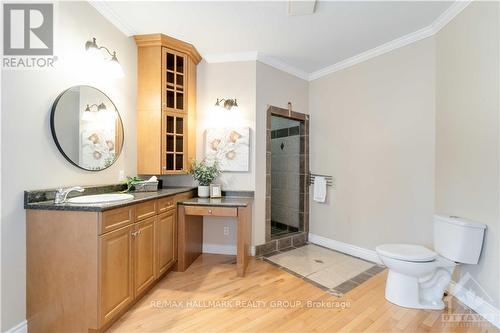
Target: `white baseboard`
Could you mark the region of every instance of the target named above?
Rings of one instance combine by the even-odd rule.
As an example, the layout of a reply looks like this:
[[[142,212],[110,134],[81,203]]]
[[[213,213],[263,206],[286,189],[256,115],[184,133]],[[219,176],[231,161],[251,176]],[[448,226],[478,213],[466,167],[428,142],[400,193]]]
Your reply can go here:
[[[482,298],[478,296],[473,292],[467,289],[458,286],[456,282],[451,281],[447,291],[461,302],[468,307],[473,310],[484,318],[489,322],[498,328],[500,328],[500,310],[495,307],[491,304],[486,301]]]
[[[237,253],[237,249],[235,245],[229,245],[209,244],[203,243],[202,252],[204,253],[217,254],[232,255],[236,255]],[[256,252],[256,247],[254,246],[250,246],[248,250],[249,250],[249,255],[251,256],[255,256]]]
[[[383,264],[375,251],[349,244],[334,240],[324,237],[309,233],[309,242],[315,244],[328,248],[341,252],[379,264]]]
[[[27,325],[27,321],[25,320],[20,323],[6,331],[5,333],[27,333],[28,331]]]
[[[202,250],[203,253],[217,254],[232,255],[236,255],[237,251],[236,246],[234,245],[223,245],[215,244],[203,243]]]

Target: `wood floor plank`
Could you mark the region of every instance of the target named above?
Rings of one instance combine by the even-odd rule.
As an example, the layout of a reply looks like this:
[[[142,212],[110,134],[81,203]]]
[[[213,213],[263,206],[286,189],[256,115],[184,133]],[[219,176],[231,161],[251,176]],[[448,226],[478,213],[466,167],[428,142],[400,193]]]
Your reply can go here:
[[[386,301],[384,295],[386,272],[380,273],[341,297],[334,296],[319,288],[262,260],[251,259],[245,277],[236,276],[233,256],[203,254],[184,272],[172,272],[161,281],[130,310],[111,327],[108,332],[173,332],[184,333],[201,332],[206,333],[237,332],[241,333],[320,332],[500,332],[493,326],[483,322],[476,326],[459,322],[452,325],[444,320],[442,315],[446,313],[469,313],[469,310],[452,297],[447,296],[449,308],[441,311],[418,310],[401,308]],[[292,306],[299,301],[301,306]]]

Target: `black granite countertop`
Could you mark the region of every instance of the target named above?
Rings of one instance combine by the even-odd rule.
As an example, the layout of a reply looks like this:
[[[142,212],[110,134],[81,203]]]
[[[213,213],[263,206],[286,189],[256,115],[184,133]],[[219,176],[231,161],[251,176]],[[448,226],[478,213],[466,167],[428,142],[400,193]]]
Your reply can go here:
[[[71,203],[55,204],[53,200],[39,201],[30,201],[30,192],[26,192],[25,199],[24,209],[51,210],[74,211],[94,211],[99,212],[126,206],[143,202],[154,199],[186,192],[196,189],[195,187],[170,187],[168,188],[164,188],[154,192],[129,192],[135,197],[132,199],[116,202],[93,204],[73,204]],[[107,192],[110,193],[120,193],[116,191],[114,192]],[[85,192],[81,195],[86,195]]]
[[[249,205],[254,199],[250,197],[242,197],[236,196],[230,197],[226,197],[228,196],[220,198],[194,198],[183,201],[178,202],[178,204],[192,206],[205,206],[226,207],[245,207]]]

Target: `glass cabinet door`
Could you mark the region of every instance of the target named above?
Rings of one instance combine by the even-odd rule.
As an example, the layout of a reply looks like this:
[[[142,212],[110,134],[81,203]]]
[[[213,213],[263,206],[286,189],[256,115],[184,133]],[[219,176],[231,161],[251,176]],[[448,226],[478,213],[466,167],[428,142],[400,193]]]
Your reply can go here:
[[[163,82],[163,97],[162,107],[165,111],[174,112],[185,112],[186,108],[185,98],[185,66],[186,60],[185,55],[174,51],[167,48],[163,48],[162,66],[163,74],[162,72]]]
[[[185,146],[186,142],[185,131],[186,125],[184,115],[181,115],[173,113],[167,113],[164,117],[165,125],[166,123],[164,136],[165,136],[164,146],[165,151],[164,152],[165,156],[164,171],[167,173],[183,172],[185,168]]]

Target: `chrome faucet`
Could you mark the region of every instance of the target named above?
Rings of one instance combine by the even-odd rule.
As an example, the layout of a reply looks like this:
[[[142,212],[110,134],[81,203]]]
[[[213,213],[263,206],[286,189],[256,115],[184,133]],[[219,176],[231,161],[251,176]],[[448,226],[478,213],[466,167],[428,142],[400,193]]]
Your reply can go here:
[[[67,189],[59,188],[55,195],[54,203],[57,204],[61,204],[65,202],[66,202],[67,196],[69,193],[73,191],[84,192],[84,188],[80,187],[81,186],[75,186],[77,187],[65,188]]]

